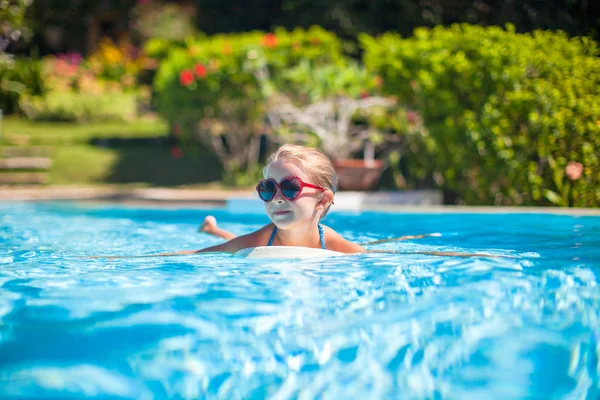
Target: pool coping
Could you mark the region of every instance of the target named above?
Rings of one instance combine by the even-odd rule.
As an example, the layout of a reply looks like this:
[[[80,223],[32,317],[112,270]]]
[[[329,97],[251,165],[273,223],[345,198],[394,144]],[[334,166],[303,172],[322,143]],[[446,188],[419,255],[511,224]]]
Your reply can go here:
[[[180,188],[134,188],[112,187],[74,187],[70,186],[34,187],[0,187],[0,203],[20,201],[31,202],[56,201],[67,201],[84,202],[90,204],[117,204],[140,207],[191,208],[218,208],[225,207],[229,199],[240,198],[253,199],[253,190],[198,189]],[[363,204],[358,211],[371,211],[395,213],[430,214],[550,214],[559,215],[590,216],[600,216],[600,209],[590,208],[533,207],[497,206],[467,206],[424,204]],[[415,193],[419,191],[402,191],[408,194]]]

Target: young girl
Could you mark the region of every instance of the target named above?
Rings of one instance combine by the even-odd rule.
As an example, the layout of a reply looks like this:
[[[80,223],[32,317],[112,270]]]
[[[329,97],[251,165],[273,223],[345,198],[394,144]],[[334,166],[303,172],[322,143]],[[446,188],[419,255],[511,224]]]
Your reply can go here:
[[[271,156],[263,170],[264,179],[259,182],[256,188],[259,196],[265,203],[266,212],[271,222],[257,231],[243,236],[236,236],[232,233],[216,228],[216,221],[210,233],[230,240],[224,243],[203,249],[168,254],[193,254],[207,252],[234,252],[246,248],[264,246],[296,246],[326,249],[344,253],[362,253],[366,250],[361,246],[345,239],[332,229],[320,224],[320,220],[326,215],[334,199],[336,188],[336,175],[333,165],[327,156],[312,148],[297,145],[285,144]],[[215,220],[206,219],[209,224]]]
[[[241,236],[236,236],[232,233],[218,228],[213,217],[207,217],[200,231],[227,239],[225,243],[198,250],[157,254],[149,256],[168,256],[216,252],[225,252],[234,253],[242,249],[265,246],[295,246],[324,249],[350,254],[363,253],[367,250],[359,245],[345,239],[331,228],[321,225],[320,221],[327,213],[334,200],[336,188],[336,177],[333,165],[325,155],[314,149],[302,146],[286,144],[271,156],[263,170],[264,179],[258,183],[256,189],[260,198],[264,201],[267,214],[271,222],[255,232]],[[439,256],[482,257],[502,257],[488,254],[469,254],[449,252],[413,252],[409,254],[422,254]],[[401,240],[416,239],[431,236],[440,236],[440,234],[426,234],[381,240],[370,244]],[[398,253],[392,250],[369,250],[375,253]],[[122,258],[113,256],[95,256],[94,258]]]

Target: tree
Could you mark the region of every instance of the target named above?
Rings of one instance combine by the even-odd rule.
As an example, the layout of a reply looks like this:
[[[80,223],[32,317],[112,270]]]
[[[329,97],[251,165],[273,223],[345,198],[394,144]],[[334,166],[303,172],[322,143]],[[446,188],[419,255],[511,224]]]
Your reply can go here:
[[[25,15],[27,7],[31,4],[32,0],[8,0],[0,1],[0,68],[4,65],[8,65],[12,62],[12,58],[8,53],[9,46],[13,43],[28,37],[30,32],[25,23]]]

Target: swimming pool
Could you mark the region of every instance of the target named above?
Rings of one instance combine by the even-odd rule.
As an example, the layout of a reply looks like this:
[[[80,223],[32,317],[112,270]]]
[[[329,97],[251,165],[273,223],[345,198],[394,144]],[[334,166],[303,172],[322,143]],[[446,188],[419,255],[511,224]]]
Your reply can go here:
[[[545,215],[339,213],[330,215],[324,222],[353,241],[364,242],[408,234],[440,232],[443,236],[379,245],[372,248],[397,250],[400,254],[373,254],[309,260],[253,260],[221,254],[161,258],[85,259],[89,255],[136,255],[205,247],[220,241],[195,231],[206,214],[215,214],[221,226],[237,233],[248,233],[267,222],[266,217],[231,215],[219,210],[137,208],[108,205],[82,205],[59,203],[0,203],[0,397],[59,398],[88,395],[106,398],[312,398],[442,398],[463,399],[564,398],[597,399],[600,395],[600,218]],[[410,252],[429,251],[485,252],[507,258],[466,258],[429,256]]]

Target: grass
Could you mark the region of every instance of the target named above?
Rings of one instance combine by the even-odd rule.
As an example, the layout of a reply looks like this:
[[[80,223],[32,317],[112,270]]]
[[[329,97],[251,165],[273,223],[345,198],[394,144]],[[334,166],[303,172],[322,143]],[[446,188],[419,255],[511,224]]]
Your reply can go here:
[[[140,120],[133,123],[116,122],[83,124],[63,122],[35,122],[13,117],[9,117],[2,120],[2,135],[0,144],[9,145],[20,145],[24,144],[35,145],[70,145],[78,143],[86,143],[93,139],[118,138],[122,139],[145,138],[159,138],[167,136],[167,126],[163,121],[150,119]]]
[[[201,187],[208,184],[212,187],[218,186],[222,170],[218,158],[206,149],[195,147],[183,147],[183,156],[177,157],[171,153],[172,144],[169,139],[166,124],[159,120],[144,119],[131,123],[93,123],[85,124],[54,122],[33,122],[17,118],[12,117],[3,119],[0,141],[0,149],[8,147],[30,148],[34,146],[48,147],[47,151],[54,162],[49,174],[49,184],[70,185],[133,184],[143,186],[184,186]]]

